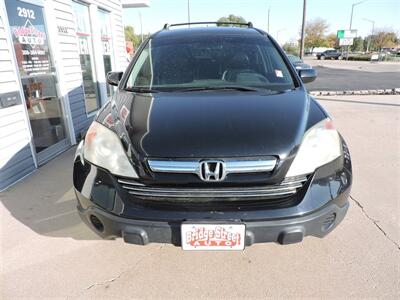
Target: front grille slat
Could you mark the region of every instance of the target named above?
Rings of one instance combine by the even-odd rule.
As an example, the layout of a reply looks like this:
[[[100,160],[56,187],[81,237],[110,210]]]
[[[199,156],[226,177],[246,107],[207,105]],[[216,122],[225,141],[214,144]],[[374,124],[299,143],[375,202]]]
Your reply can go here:
[[[303,179],[299,179],[292,181],[284,181],[279,185],[282,186],[289,186],[296,185],[296,187],[301,187],[307,179],[308,178],[301,178]]]
[[[270,193],[260,193],[252,194],[248,193],[244,194],[195,194],[188,193],[184,194],[175,194],[159,192],[142,192],[138,193],[138,192],[129,191],[129,193],[134,195],[141,196],[154,197],[177,198],[240,198],[263,197],[286,196],[288,196],[297,193],[294,189],[293,191],[282,192]]]
[[[135,182],[136,181],[131,181],[119,179],[118,180],[119,183],[131,185],[136,186],[144,186],[143,184]]]
[[[118,179],[118,181],[127,192],[132,195],[139,198],[149,198],[158,200],[176,198],[176,201],[181,201],[190,198],[192,202],[197,199],[201,202],[208,198],[213,199],[242,200],[258,198],[275,198],[277,199],[292,196],[302,187],[307,180],[306,176],[300,176],[285,179],[281,184],[276,185],[249,187],[242,187],[238,188],[232,187],[200,188],[190,188],[184,187],[180,188],[172,187],[146,186],[133,180],[123,179]]]
[[[295,190],[298,188],[302,187],[302,184],[296,184],[294,185],[289,185],[276,187],[254,188],[236,188],[228,189],[230,188],[212,189],[207,188],[201,189],[202,188],[195,189],[181,188],[183,189],[169,188],[153,188],[134,186],[123,185],[123,188],[131,190],[138,192],[151,192],[156,191],[169,193],[173,194],[174,193],[200,193],[198,194],[207,193],[213,194],[228,193],[243,193],[250,192],[254,193],[261,192],[259,193],[268,192],[273,192],[291,190]]]

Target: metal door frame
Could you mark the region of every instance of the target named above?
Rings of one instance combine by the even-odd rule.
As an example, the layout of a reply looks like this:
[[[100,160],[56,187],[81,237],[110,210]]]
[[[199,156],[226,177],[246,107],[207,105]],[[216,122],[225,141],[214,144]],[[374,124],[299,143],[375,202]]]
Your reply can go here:
[[[65,96],[62,95],[59,84],[60,78],[53,51],[53,47],[50,36],[49,30],[47,13],[44,4],[44,0],[18,0],[18,1],[32,5],[39,6],[42,10],[45,28],[48,41],[50,59],[52,64],[54,64],[54,74],[56,81],[56,87],[57,97],[59,100],[61,112],[61,116],[66,136],[64,139],[48,147],[44,150],[37,153],[33,138],[33,133],[28,110],[26,106],[26,101],[21,80],[21,76],[17,67],[18,63],[17,62],[15,50],[13,44],[13,38],[11,33],[7,8],[5,1],[1,1],[3,4],[1,8],[3,9],[5,18],[4,22],[7,28],[9,28],[8,33],[10,43],[11,55],[15,70],[19,88],[19,92],[22,100],[23,109],[26,117],[30,138],[30,146],[34,162],[36,168],[50,160],[62,152],[66,150],[73,144],[75,144],[75,139],[74,132],[70,115],[67,111],[70,111],[69,102],[66,106]]]

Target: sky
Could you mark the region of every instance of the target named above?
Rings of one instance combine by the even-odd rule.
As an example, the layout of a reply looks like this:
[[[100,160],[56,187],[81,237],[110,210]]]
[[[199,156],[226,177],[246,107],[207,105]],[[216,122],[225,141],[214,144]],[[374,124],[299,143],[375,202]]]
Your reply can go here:
[[[270,9],[270,34],[282,44],[288,41],[294,41],[298,39],[302,20],[302,14],[303,0],[190,0],[190,22],[201,21],[215,21],[221,17],[231,14],[243,16],[247,21],[253,22],[254,26],[267,31],[267,23],[268,9]],[[124,9],[123,16],[124,25],[130,25],[134,27],[136,33],[140,33],[140,24],[139,11],[142,17],[143,33],[152,33],[161,29],[165,23],[179,23],[188,21],[187,0],[150,0],[150,6],[145,8],[132,8]],[[352,29],[358,29],[358,36],[365,36],[371,33],[372,24],[363,18],[375,21],[375,28],[390,28],[400,33],[400,0],[367,0],[354,8]],[[329,25],[328,33],[349,28],[351,9],[353,3],[358,3],[362,0],[307,0],[306,20],[312,20],[316,18],[325,19]]]

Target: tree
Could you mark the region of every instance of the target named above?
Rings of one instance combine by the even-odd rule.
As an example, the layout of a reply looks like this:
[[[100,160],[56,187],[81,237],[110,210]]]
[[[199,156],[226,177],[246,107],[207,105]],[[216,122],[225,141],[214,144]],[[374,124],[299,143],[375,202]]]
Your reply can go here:
[[[391,30],[381,29],[382,30],[377,30],[372,37],[371,44],[371,46],[372,44],[374,49],[381,50],[382,48],[389,47],[387,48],[395,47],[399,40],[396,33],[395,32]]]
[[[297,43],[293,42],[287,42],[283,45],[283,49],[284,49],[286,53],[298,56],[299,54],[299,48]]]
[[[326,43],[328,47],[333,48],[339,48],[339,44],[338,42],[337,35],[335,33],[331,33],[327,35],[325,39],[326,39]]]
[[[141,42],[141,38],[137,35],[135,34],[134,29],[132,26],[125,26],[124,29],[125,36],[125,40],[128,41],[132,42],[135,49],[139,46]]]
[[[367,50],[367,48],[369,52],[373,51],[372,38],[374,37],[371,35],[369,35],[364,38],[363,48]]]
[[[247,23],[247,21],[242,17],[231,14],[227,17],[222,17],[217,20],[217,22],[224,22],[241,23]],[[218,26],[223,26],[227,27],[231,26],[246,27],[245,25],[238,25],[222,24],[218,24]]]
[[[353,39],[353,45],[350,46],[350,50],[353,51],[364,51],[364,39],[361,37],[357,37]]]
[[[327,47],[329,46],[327,41],[325,37],[326,32],[329,27],[325,19],[318,18],[311,21],[307,22],[305,30],[305,48],[310,48],[312,49],[316,47]]]

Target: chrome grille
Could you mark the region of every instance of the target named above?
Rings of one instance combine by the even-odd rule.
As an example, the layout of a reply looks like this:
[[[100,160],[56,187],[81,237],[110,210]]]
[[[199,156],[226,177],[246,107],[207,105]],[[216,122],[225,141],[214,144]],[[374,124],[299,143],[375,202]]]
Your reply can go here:
[[[211,199],[224,199],[237,200],[261,198],[267,199],[270,198],[281,198],[288,197],[296,193],[304,184],[307,180],[307,176],[297,176],[295,177],[287,178],[279,184],[275,185],[248,187],[234,187],[200,188],[190,188],[184,187],[180,188],[174,187],[162,187],[146,186],[133,180],[121,179],[117,180],[128,193],[140,198],[158,198],[162,199],[169,198],[176,198],[176,201],[187,199],[196,199],[205,201]]]
[[[262,159],[237,159],[215,160],[164,160],[150,159],[147,161],[152,172],[161,173],[191,173],[197,175],[202,181],[222,181],[227,174],[248,173],[267,173],[272,171],[275,167],[277,163],[277,159],[274,156]],[[205,173],[210,172],[209,167],[214,164],[218,164],[218,172],[211,172],[213,179],[208,178],[204,178]],[[215,177],[216,173],[220,173],[217,178]]]

